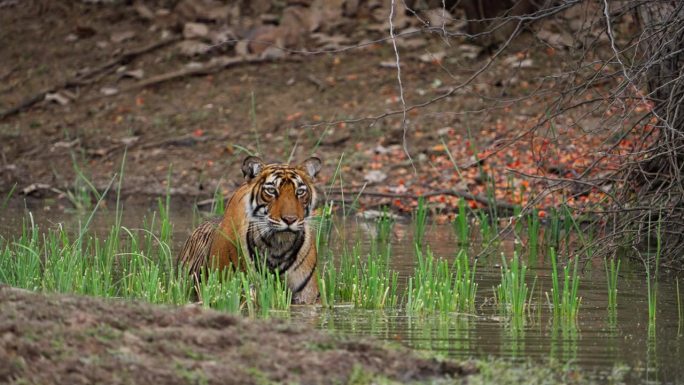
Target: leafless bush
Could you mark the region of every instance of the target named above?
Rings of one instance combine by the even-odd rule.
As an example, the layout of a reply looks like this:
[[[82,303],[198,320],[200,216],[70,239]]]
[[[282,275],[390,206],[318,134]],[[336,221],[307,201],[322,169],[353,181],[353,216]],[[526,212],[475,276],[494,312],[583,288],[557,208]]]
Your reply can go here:
[[[564,189],[582,194],[592,190],[604,195],[599,205],[578,205],[578,213],[589,213],[603,224],[600,242],[602,254],[613,254],[625,246],[636,251],[635,255],[653,256],[656,249],[662,254],[664,262],[673,265],[681,264],[684,251],[684,181],[682,177],[684,160],[684,2],[650,0],[598,1],[563,1],[536,3],[527,1],[499,2],[495,11],[490,1],[474,0],[458,2],[441,2],[445,8],[462,8],[467,33],[427,24],[425,30],[451,38],[461,38],[495,46],[487,61],[465,81],[455,85],[448,93],[430,101],[435,102],[454,95],[493,68],[493,64],[507,56],[515,38],[527,29],[538,43],[529,49],[548,49],[561,51],[560,67],[544,69],[535,79],[538,85],[531,94],[502,96],[489,93],[490,105],[514,100],[519,106],[523,100],[543,101],[548,106],[546,114],[537,117],[529,129],[512,136],[495,151],[504,149],[513,142],[544,134],[554,122],[578,127],[587,135],[596,135],[605,139],[586,155],[590,162],[571,174],[541,172],[527,177],[544,181],[548,188],[527,205],[531,207],[543,201],[544,196]],[[507,27],[505,38],[499,32]],[[544,170],[543,159],[538,166]]]

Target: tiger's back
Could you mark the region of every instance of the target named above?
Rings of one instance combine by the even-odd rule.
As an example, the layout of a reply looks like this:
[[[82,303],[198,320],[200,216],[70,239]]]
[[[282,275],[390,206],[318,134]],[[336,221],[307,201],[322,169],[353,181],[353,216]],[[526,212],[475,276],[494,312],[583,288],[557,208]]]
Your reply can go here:
[[[314,303],[319,295],[316,273],[317,259],[314,234],[308,222],[316,203],[316,194],[313,184],[313,179],[320,169],[320,160],[312,157],[298,166],[275,164],[266,165],[257,157],[247,157],[243,163],[242,171],[248,181],[239,188],[230,199],[222,219],[205,222],[194,231],[184,245],[178,257],[178,263],[185,266],[198,279],[203,268],[243,268],[245,263],[254,264],[257,257],[264,258],[269,269],[285,276],[288,287],[293,292],[293,303]]]

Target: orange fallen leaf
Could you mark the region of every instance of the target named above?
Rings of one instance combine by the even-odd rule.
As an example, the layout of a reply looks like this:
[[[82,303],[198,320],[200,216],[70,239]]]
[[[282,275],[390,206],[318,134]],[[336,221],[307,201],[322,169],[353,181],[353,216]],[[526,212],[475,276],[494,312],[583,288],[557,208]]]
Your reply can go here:
[[[299,118],[303,115],[303,113],[298,111],[299,112],[296,112],[287,116],[286,119],[286,121],[293,121]]]

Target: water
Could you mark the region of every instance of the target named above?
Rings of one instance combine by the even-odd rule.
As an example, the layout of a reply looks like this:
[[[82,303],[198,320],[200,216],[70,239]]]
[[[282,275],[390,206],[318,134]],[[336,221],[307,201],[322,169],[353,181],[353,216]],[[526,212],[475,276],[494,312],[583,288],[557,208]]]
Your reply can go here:
[[[478,285],[476,314],[446,314],[426,316],[412,315],[400,310],[379,311],[355,309],[351,306],[340,306],[314,314],[309,311],[293,312],[292,317],[299,322],[311,322],[320,328],[360,336],[373,336],[379,339],[397,342],[416,349],[436,351],[451,357],[464,359],[496,357],[514,360],[530,358],[539,361],[550,359],[589,370],[601,379],[609,378],[626,366],[631,368],[627,383],[682,383],[684,379],[684,367],[680,364],[684,349],[684,338],[678,334],[678,321],[675,282],[664,280],[658,283],[657,322],[654,334],[648,334],[648,304],[645,273],[642,265],[623,259],[618,281],[618,306],[615,318],[611,318],[607,306],[607,288],[603,260],[590,261],[582,270],[579,294],[582,298],[578,319],[575,325],[554,324],[545,293],[551,289],[551,261],[541,255],[529,266],[528,281],[530,287],[536,274],[532,315],[522,328],[516,328],[500,315],[493,303],[493,288],[500,283],[500,253],[478,258],[476,278]],[[413,273],[415,257],[410,225],[396,224],[394,230],[391,267],[399,272],[402,283]],[[453,259],[458,249],[453,227],[446,226],[430,226],[426,241],[436,256]],[[353,221],[343,226],[338,224],[338,238],[364,239],[368,248],[369,235],[363,236],[358,233],[372,232],[375,227]],[[514,242],[504,239],[501,248],[509,257],[513,253]]]
[[[477,265],[477,311],[473,314],[445,314],[426,316],[411,315],[399,310],[360,310],[348,305],[341,305],[331,309],[296,307],[286,317],[293,321],[310,324],[318,328],[355,336],[372,336],[378,339],[396,342],[415,349],[435,351],[454,358],[487,358],[494,357],[515,360],[531,359],[540,362],[551,359],[589,371],[600,379],[606,379],[626,367],[630,368],[626,383],[684,383],[684,367],[681,363],[684,339],[679,335],[675,283],[665,277],[658,284],[657,322],[654,333],[649,334],[646,280],[642,265],[626,260],[622,262],[618,284],[618,307],[615,319],[611,319],[607,306],[606,277],[602,261],[591,261],[583,268],[579,292],[583,300],[576,325],[553,324],[544,293],[551,288],[549,260],[541,256],[530,264],[529,285],[537,275],[532,315],[522,328],[516,328],[497,312],[493,304],[493,287],[500,283],[499,254],[479,258]],[[397,224],[393,228],[391,268],[398,271],[400,285],[413,273],[414,255],[411,225]],[[336,223],[331,244],[333,259],[344,244],[359,242],[367,248],[374,225],[348,218],[346,223]],[[451,226],[430,226],[425,240],[437,257],[453,258],[458,248]],[[85,216],[32,208],[33,217],[43,228],[58,226],[60,221],[68,228],[77,228]],[[177,250],[199,219],[193,211],[176,209],[170,213],[174,229],[174,245]],[[153,205],[126,207],[122,225],[130,228],[143,227],[143,218],[150,221],[157,206]],[[2,213],[3,219],[0,223],[0,233],[6,236],[16,232],[27,211],[15,206]],[[95,232],[105,236],[112,224],[113,216],[102,210],[94,219],[90,228]],[[502,249],[507,255],[512,255],[513,241],[503,240]]]

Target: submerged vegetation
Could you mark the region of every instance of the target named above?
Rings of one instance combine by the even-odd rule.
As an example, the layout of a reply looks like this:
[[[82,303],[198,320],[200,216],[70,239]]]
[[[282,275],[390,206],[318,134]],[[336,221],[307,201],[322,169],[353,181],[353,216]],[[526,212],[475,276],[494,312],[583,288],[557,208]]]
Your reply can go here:
[[[121,226],[120,204],[114,214],[115,222],[104,238],[88,232],[89,223],[98,205],[77,232],[70,232],[62,226],[44,231],[37,226],[29,212],[18,236],[12,240],[1,240],[0,281],[10,285],[33,290],[146,300],[153,303],[183,304],[197,299],[206,307],[255,315],[268,315],[270,310],[288,310],[291,297],[282,277],[264,272],[266,268],[251,268],[241,272],[207,270],[197,282],[175,268],[168,211],[170,202],[168,198],[159,202],[157,213],[138,230]],[[416,264],[412,275],[401,279],[391,267],[391,241],[396,219],[385,209],[376,220],[368,249],[359,238],[352,247],[345,246],[334,253],[329,240],[333,237],[335,209],[332,202],[325,204],[313,220],[317,246],[320,251],[318,280],[323,308],[347,303],[365,309],[402,308],[411,313],[459,312],[476,313],[477,293],[477,259],[470,257],[474,251],[469,245],[477,227],[480,236],[495,246],[496,236],[490,232],[499,220],[480,210],[470,217],[465,203],[461,203],[453,224],[458,246],[452,258],[436,256],[426,242],[428,205],[419,201],[413,223]],[[518,211],[514,231],[520,235],[521,223],[526,225],[526,248],[518,247],[511,257],[501,254],[501,281],[494,289],[494,300],[502,314],[518,322],[531,315],[538,276],[530,276],[525,260],[535,261],[539,249],[547,246],[551,264],[550,279],[551,290],[545,296],[555,319],[576,320],[580,309],[578,257],[567,259],[561,269],[555,247],[566,247],[572,238],[567,233],[577,228],[562,217],[560,211],[553,211],[546,227],[542,225],[537,212],[522,217]],[[620,263],[612,259],[605,262],[607,286],[608,309],[614,314],[617,304],[617,282]],[[648,273],[649,320],[655,321],[655,280]],[[218,202],[211,210],[220,214],[222,205]]]
[[[561,288],[560,283],[556,251],[552,248],[550,250],[550,256],[552,267],[551,275],[552,281],[551,299],[550,303],[553,310],[554,317],[566,321],[574,321],[577,317],[581,301],[581,299],[578,295],[579,283],[579,279],[577,267],[578,265],[577,258],[565,265],[562,271],[563,283]],[[608,296],[610,300],[612,294],[609,290]]]
[[[546,301],[554,320],[573,323],[581,311],[579,255],[572,255],[570,250],[585,249],[588,237],[565,206],[543,215],[533,210],[526,214],[518,207],[507,221],[499,218],[496,210],[472,209],[462,198],[452,224],[455,246],[452,256],[436,255],[429,244],[430,208],[424,199],[419,199],[411,222],[415,263],[412,275],[402,276],[392,268],[392,245],[397,218],[385,208],[369,227],[370,236],[358,235],[351,240],[344,234],[342,247],[334,247],[333,237],[341,233],[336,227],[334,202],[324,203],[311,221],[319,254],[318,282],[323,309],[347,304],[361,309],[401,309],[416,316],[437,313],[478,313],[477,305],[492,300],[501,314],[519,327],[535,314],[539,318],[542,299],[542,287],[551,287],[546,294]],[[37,226],[31,213],[26,216],[20,234],[12,239],[0,238],[0,282],[31,290],[144,300],[153,303],[181,304],[199,300],[204,306],[234,313],[267,316],[274,310],[290,309],[291,296],[282,277],[268,273],[265,267],[249,267],[244,271],[204,271],[198,281],[174,265],[172,227],[169,217],[170,197],[160,200],[157,211],[139,228],[129,228],[121,225],[122,207],[118,198],[113,215],[114,223],[104,237],[89,230],[90,223],[106,194],[99,194],[92,210],[74,232],[61,226],[44,231]],[[478,292],[478,259],[500,254],[500,282],[494,286],[492,298]],[[619,260],[605,259],[605,269],[609,318],[616,322]],[[648,312],[651,331],[656,320],[657,266],[652,277],[650,259],[646,257]],[[540,276],[534,266],[540,254],[550,261],[549,274]],[[507,231],[515,238],[515,251],[502,252],[501,242]],[[211,214],[220,215],[225,208],[218,188]],[[655,255],[656,267],[659,257],[660,237],[657,233]],[[347,222],[347,211],[342,207],[343,223]],[[563,250],[566,257],[559,259],[556,250]]]
[[[521,325],[532,301],[532,295],[534,288],[529,289],[526,280],[527,268],[515,252],[510,264],[506,262],[506,258],[502,255],[501,283],[494,289],[494,295],[499,308],[502,312],[510,317],[516,325]]]

